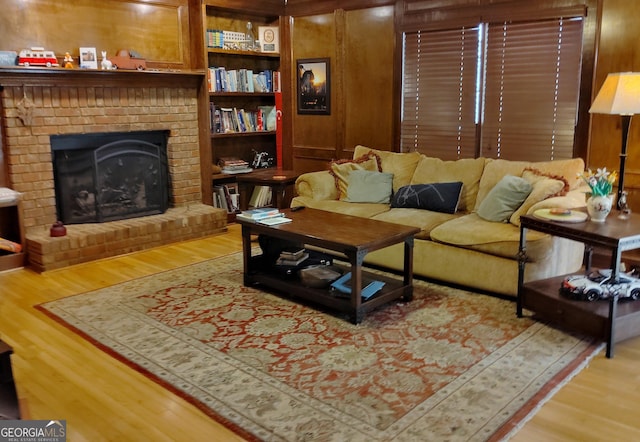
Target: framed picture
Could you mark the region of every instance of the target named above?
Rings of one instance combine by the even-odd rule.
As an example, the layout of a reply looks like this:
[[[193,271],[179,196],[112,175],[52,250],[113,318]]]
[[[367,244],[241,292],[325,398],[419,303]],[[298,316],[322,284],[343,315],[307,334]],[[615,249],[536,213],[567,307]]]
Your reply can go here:
[[[316,58],[314,59],[299,59],[296,61],[297,69],[297,94],[298,114],[309,114],[330,115],[330,58]]]
[[[96,48],[84,47],[79,48],[79,59],[81,68],[90,69],[98,69]]]

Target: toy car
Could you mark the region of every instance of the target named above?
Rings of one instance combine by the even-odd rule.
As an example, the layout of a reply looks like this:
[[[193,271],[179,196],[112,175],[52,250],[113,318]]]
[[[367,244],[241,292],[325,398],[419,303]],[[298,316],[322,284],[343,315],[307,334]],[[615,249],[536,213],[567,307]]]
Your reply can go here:
[[[566,277],[563,281],[560,290],[564,294],[580,300],[594,301],[600,299],[607,299],[617,294],[621,298],[628,298],[632,300],[636,300],[640,299],[640,279],[625,273],[620,273],[617,282],[611,280],[611,269],[601,269],[590,273],[587,275],[574,275]]]
[[[125,50],[119,50],[116,56],[111,57],[107,58],[111,61],[113,69],[146,70],[146,60],[137,53],[133,51]]]
[[[41,47],[33,47],[30,49],[21,50],[18,56],[18,65],[25,66],[44,66],[48,67],[55,66],[59,66],[58,61],[53,51],[46,50]]]

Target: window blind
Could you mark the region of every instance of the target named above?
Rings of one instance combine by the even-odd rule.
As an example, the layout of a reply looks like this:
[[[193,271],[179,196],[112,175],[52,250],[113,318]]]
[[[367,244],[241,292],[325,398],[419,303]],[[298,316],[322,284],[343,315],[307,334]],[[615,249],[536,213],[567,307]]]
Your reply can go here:
[[[476,86],[478,70],[478,27],[452,30],[426,32],[420,31],[405,34],[405,57],[403,79],[403,111],[401,141],[403,151],[415,150],[444,159],[453,159],[475,156],[476,134],[475,118],[477,102],[476,97]]]
[[[404,32],[403,71],[403,96],[400,139],[402,151],[416,150],[431,156],[448,159],[482,156],[519,160],[537,161],[572,157],[579,89],[582,46],[582,19],[578,17],[515,22],[483,23],[476,26],[449,30]]]
[[[487,36],[486,80],[484,120],[482,127],[482,156],[519,160],[540,161],[572,157],[580,79],[580,69],[582,46],[582,19],[556,19],[529,23],[505,23],[489,25]]]

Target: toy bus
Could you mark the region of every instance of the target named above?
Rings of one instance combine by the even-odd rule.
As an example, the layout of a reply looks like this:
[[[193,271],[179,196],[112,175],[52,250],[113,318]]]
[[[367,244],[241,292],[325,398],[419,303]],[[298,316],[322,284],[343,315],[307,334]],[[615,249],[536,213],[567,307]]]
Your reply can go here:
[[[58,61],[53,51],[49,51],[39,47],[33,47],[30,49],[21,50],[18,56],[18,65],[25,66],[47,66],[45,67],[59,66]]]

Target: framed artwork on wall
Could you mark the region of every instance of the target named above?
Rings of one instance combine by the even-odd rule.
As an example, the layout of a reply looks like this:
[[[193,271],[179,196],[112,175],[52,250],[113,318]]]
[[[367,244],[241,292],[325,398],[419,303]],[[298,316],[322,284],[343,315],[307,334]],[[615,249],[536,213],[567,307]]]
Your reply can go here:
[[[296,61],[297,71],[297,94],[298,114],[307,114],[330,115],[330,85],[330,58],[315,58],[313,59],[299,59]]]
[[[96,48],[90,47],[80,47],[79,51],[79,55],[80,67],[88,69],[97,69],[98,66],[97,61],[97,57]]]

